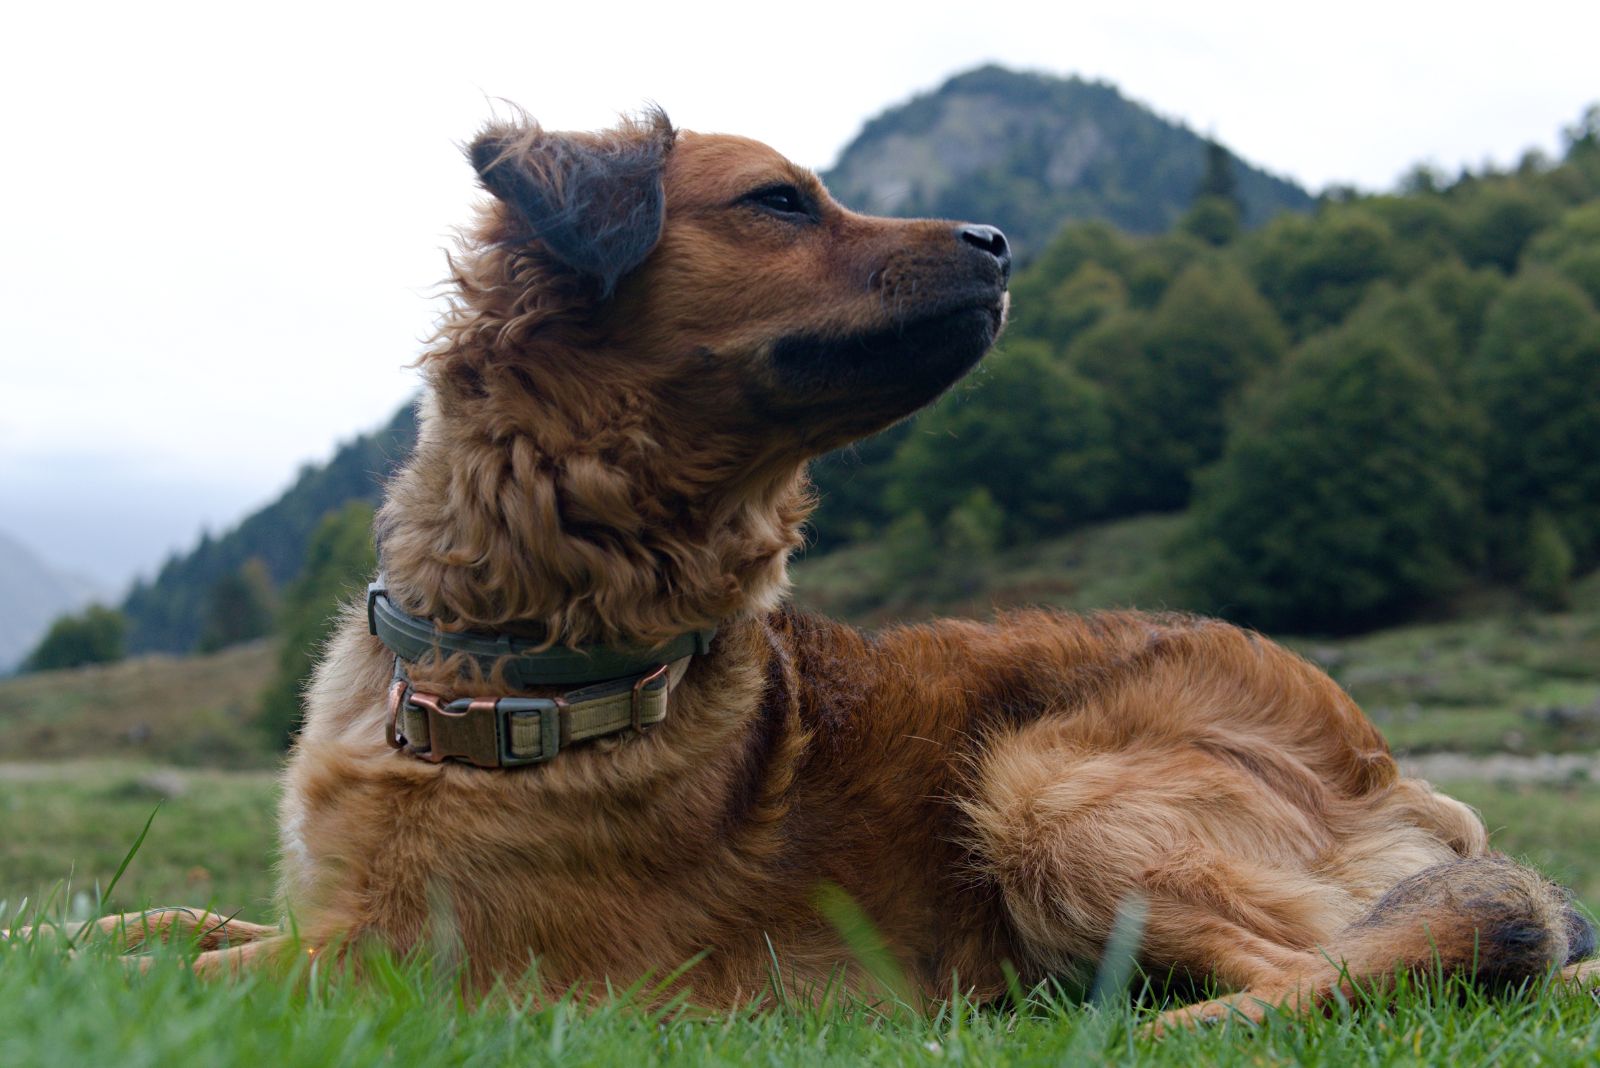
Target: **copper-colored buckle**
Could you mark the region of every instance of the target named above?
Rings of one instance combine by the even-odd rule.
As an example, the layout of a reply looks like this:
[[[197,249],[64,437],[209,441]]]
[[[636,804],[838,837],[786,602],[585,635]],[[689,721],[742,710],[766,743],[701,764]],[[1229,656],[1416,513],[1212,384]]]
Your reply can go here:
[[[429,735],[427,749],[418,748],[399,737],[400,745],[409,754],[436,764],[449,760],[461,761],[483,768],[508,768],[543,762],[553,758],[560,749],[561,713],[566,706],[564,698],[460,698],[447,702],[436,695],[408,690],[400,702],[423,711],[427,719]],[[534,713],[539,715],[540,751],[537,755],[518,755],[512,751],[510,718],[527,716]]]
[[[436,695],[412,692],[409,703],[424,710],[429,725],[429,744],[427,750],[412,750],[416,755],[430,762],[439,763],[447,759],[461,760],[480,767],[493,768],[501,766],[500,737],[496,698],[483,698],[445,703]]]
[[[646,675],[639,678],[633,686],[630,697],[631,727],[636,734],[644,734],[644,727],[641,717],[640,699],[641,693],[645,687],[663,676],[669,669],[668,664],[662,664]]]
[[[401,730],[400,723],[401,712],[408,684],[402,679],[396,679],[391,688],[388,698],[386,720],[386,741],[391,748],[402,749],[406,747],[407,741]]]

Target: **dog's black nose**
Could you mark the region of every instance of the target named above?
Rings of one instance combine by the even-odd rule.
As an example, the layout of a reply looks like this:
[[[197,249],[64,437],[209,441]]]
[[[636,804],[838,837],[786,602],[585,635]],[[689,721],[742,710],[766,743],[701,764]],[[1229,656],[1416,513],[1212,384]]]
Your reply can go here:
[[[988,225],[964,224],[959,229],[959,236],[965,242],[993,256],[998,262],[1003,278],[1009,278],[1011,263],[1011,256],[1008,242],[1002,231],[996,227]]]

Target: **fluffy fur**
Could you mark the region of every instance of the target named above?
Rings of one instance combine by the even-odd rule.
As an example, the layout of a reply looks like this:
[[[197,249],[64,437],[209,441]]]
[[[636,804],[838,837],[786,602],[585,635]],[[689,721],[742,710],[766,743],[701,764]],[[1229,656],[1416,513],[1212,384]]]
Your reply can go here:
[[[814,905],[819,885],[836,883],[864,910],[923,997],[1002,994],[1006,961],[1028,981],[1096,960],[1121,904],[1137,895],[1148,904],[1142,963],[1214,979],[1242,993],[1168,1016],[1163,1026],[1276,1004],[1307,1010],[1344,984],[1438,963],[1511,985],[1588,953],[1594,940],[1559,888],[1489,852],[1482,822],[1466,807],[1399,773],[1378,731],[1327,676],[1273,643],[1222,623],[1176,615],[1016,613],[989,624],[948,621],[869,634],[782,607],[786,564],[809,506],[807,459],[907,415],[949,387],[991,344],[1005,313],[1004,240],[947,222],[870,219],[839,208],[811,175],[751,140],[675,132],[657,113],[600,134],[551,134],[525,122],[491,127],[468,151],[491,194],[454,265],[457,301],[425,363],[430,388],[415,456],[390,487],[378,530],[393,597],[448,628],[513,629],[550,643],[656,642],[685,630],[719,626],[712,653],[694,659],[656,730],[572,748],[547,765],[505,772],[423,763],[386,747],[383,716],[392,660],[352,611],[325,652],[287,774],[282,808],[283,894],[301,938],[321,947],[372,940],[404,951],[446,931],[478,987],[537,968],[547,993],[661,974],[703,953],[682,980],[699,1004],[731,1007],[768,991],[772,951],[797,996],[838,973],[862,983],[843,941]],[[199,967],[218,972],[268,957],[288,942],[267,929],[222,923]],[[492,691],[439,669],[423,680],[450,698]]]

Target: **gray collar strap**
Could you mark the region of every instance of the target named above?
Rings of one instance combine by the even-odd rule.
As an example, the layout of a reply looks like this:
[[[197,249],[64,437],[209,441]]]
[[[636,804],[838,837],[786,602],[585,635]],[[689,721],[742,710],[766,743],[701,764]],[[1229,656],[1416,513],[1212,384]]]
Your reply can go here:
[[[638,733],[665,718],[668,692],[681,679],[693,654],[708,652],[715,629],[686,633],[650,651],[614,646],[539,649],[535,642],[503,634],[442,631],[429,621],[403,612],[389,599],[382,574],[368,589],[367,607],[370,632],[395,654],[395,673],[389,694],[385,728],[390,746],[433,763],[452,760],[492,769],[546,762],[567,745],[628,730]],[[487,677],[498,665],[507,686],[515,691],[587,683],[553,698],[516,696],[461,698],[449,701],[413,688],[402,665],[429,656],[447,656],[460,653],[475,659]]]
[[[384,575],[368,586],[367,611],[369,630],[400,658],[412,663],[430,655],[466,654],[476,660],[487,676],[503,660],[503,677],[508,687],[520,689],[599,682],[647,673],[664,663],[708,652],[716,628],[684,633],[653,649],[601,645],[540,648],[537,642],[504,634],[442,631],[430,621],[404,612],[388,597]]]

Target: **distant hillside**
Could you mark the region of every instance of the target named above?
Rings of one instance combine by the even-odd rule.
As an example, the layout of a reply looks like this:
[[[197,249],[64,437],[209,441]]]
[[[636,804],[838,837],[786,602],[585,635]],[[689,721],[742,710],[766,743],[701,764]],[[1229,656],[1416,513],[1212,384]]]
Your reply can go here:
[[[213,584],[254,557],[262,560],[273,582],[280,586],[294,578],[304,561],[309,539],[323,517],[351,500],[362,499],[378,503],[384,481],[409,453],[417,433],[413,409],[408,404],[383,428],[343,446],[327,464],[305,466],[295,484],[276,501],[253,514],[220,538],[205,537],[191,553],[169,559],[153,582],[138,582],[122,606],[130,621],[129,651],[191,651],[198,640],[206,597]]]
[[[167,764],[223,766],[273,766],[282,755],[256,721],[260,695],[277,667],[278,643],[270,639],[236,645],[218,653],[177,658],[160,653],[109,664],[34,673],[0,681],[0,721],[7,731],[6,759],[35,761],[111,757]]]
[[[7,610],[0,614],[0,674],[9,671],[28,654],[57,616],[78,609],[104,593],[90,580],[53,569],[20,542],[0,531],[0,602]]]
[[[1102,219],[1134,233],[1155,233],[1169,228],[1191,204],[1205,167],[1205,141],[1197,134],[1126,98],[1108,83],[1059,78],[987,66],[954,77],[936,91],[918,97],[871,120],[824,177],[834,195],[856,210],[907,216],[947,217],[1000,225],[1028,259],[1069,220]],[[1259,224],[1281,211],[1308,211],[1315,201],[1303,188],[1233,158],[1237,187],[1247,225]]]

